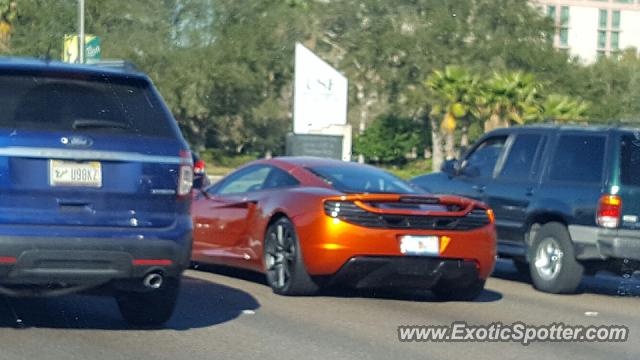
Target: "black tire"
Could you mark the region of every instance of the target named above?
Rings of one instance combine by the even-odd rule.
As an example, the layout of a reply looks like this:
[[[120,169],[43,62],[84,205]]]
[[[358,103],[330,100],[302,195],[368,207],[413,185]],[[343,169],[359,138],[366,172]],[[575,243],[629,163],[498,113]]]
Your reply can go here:
[[[439,300],[448,301],[472,301],[481,295],[484,290],[485,280],[477,279],[479,280],[474,281],[463,286],[457,284],[439,283],[431,290]]]
[[[303,259],[300,244],[296,233],[294,224],[288,219],[284,217],[279,219],[269,226],[265,235],[264,246],[264,252],[265,270],[267,282],[276,294],[291,296],[302,296],[315,294],[319,289],[318,285],[312,280],[307,271]]]
[[[179,293],[180,283],[180,278],[165,278],[162,285],[159,289],[145,292],[122,292],[117,294],[116,298],[120,312],[124,319],[130,324],[136,326],[160,326],[167,322],[171,317],[174,311]]]
[[[529,250],[530,266],[530,275],[535,288],[545,292],[558,294],[563,293],[575,293],[582,279],[585,267],[576,260],[574,247],[567,229],[565,225],[557,222],[551,222],[544,225],[539,229]]]

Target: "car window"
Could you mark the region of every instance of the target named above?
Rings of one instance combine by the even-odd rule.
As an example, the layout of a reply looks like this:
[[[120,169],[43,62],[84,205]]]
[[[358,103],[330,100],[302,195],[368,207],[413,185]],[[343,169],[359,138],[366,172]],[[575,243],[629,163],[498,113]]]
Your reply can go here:
[[[417,190],[403,180],[384,171],[372,167],[358,166],[314,166],[307,169],[337,190],[346,193],[399,193],[404,194],[417,193]]]
[[[300,185],[299,181],[292,176],[286,172],[276,167],[272,167],[271,170],[262,187],[262,190],[271,189],[290,187]]]
[[[267,166],[258,166],[254,167],[248,168],[230,177],[214,190],[215,193],[220,195],[242,193],[261,190],[269,174],[272,170],[272,168]]]
[[[475,149],[465,160],[462,165],[461,171],[461,175],[468,177],[475,177],[484,178],[492,176],[498,159],[501,153],[507,138],[506,136],[501,136],[499,137],[493,137],[486,140],[478,146]]]
[[[620,145],[620,180],[622,185],[640,186],[640,140],[638,137],[630,135],[626,135],[622,137]]]
[[[499,178],[504,179],[519,179],[526,180],[530,177],[535,156],[542,138],[541,135],[533,134],[522,134],[517,136],[513,144],[510,148],[509,152],[500,172]]]
[[[605,137],[592,135],[563,135],[559,137],[551,163],[549,178],[552,181],[590,183],[596,183],[600,182],[602,178],[605,144]]]
[[[134,78],[126,79],[115,77],[76,79],[58,77],[51,75],[6,75],[0,75],[0,119],[0,128],[54,131],[69,131],[85,133],[105,132],[167,137],[175,136],[174,131],[160,103],[147,82]]]

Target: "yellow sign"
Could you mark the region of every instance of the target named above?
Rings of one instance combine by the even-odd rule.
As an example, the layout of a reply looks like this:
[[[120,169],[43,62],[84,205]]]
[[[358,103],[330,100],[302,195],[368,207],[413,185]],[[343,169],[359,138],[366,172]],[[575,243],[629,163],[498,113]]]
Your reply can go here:
[[[86,34],[85,37],[85,62],[89,63],[100,60],[101,54],[101,40],[98,36]],[[63,56],[63,61],[69,63],[79,63],[78,35],[65,35],[64,39]]]

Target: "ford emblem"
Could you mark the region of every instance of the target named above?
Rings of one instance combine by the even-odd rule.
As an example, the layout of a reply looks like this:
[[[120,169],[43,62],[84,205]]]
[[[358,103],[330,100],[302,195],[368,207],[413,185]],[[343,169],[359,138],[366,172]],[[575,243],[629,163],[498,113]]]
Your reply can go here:
[[[72,147],[89,147],[93,145],[93,140],[90,138],[85,136],[75,135],[71,135],[73,136],[66,137],[62,137],[60,140],[62,144]]]

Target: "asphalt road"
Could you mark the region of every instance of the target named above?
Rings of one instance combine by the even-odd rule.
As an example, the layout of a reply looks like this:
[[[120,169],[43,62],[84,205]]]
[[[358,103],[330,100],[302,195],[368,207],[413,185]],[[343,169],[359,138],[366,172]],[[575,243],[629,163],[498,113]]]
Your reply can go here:
[[[585,280],[580,294],[568,296],[549,295],[534,291],[526,280],[518,276],[508,262],[500,261],[494,278],[490,279],[483,295],[475,302],[438,302],[428,293],[359,293],[337,291],[310,298],[290,298],[274,295],[257,275],[220,269],[187,272],[177,312],[165,329],[145,330],[129,328],[120,317],[113,299],[78,295],[49,299],[0,299],[0,359],[261,359],[463,359],[637,359],[640,354],[640,280],[598,276]],[[454,320],[483,325],[498,321],[508,324],[518,321],[539,325],[562,321],[567,324],[621,324],[631,328],[627,343],[536,343],[526,346],[516,343],[400,343],[397,333],[397,325],[451,324]],[[22,321],[22,327],[15,326],[17,317]]]

